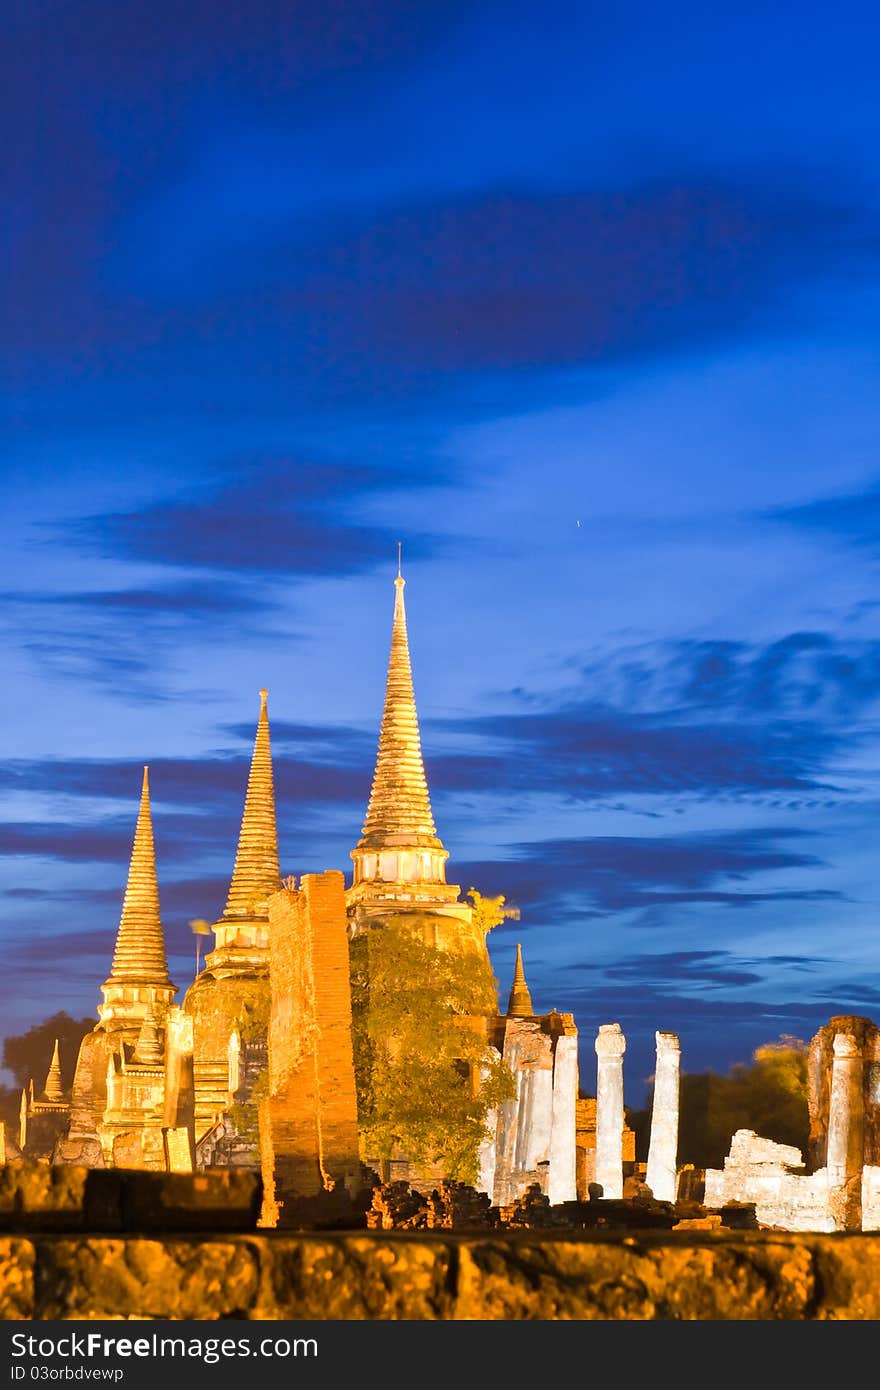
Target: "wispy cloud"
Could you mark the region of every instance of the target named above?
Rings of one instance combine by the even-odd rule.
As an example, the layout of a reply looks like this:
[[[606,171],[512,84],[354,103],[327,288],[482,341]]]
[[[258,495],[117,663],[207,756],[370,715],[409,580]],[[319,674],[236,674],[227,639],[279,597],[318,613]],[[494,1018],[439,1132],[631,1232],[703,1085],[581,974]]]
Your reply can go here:
[[[294,458],[283,460],[246,460],[233,481],[202,485],[127,512],[111,513],[76,521],[64,533],[85,545],[117,556],[195,570],[277,573],[302,577],[349,575],[370,570],[392,553],[397,537],[391,527],[366,524],[355,519],[359,505],[388,493],[417,491],[451,481],[449,473],[438,465],[426,464],[418,470],[348,466]],[[407,548],[414,560],[443,545],[437,537],[408,531]]]
[[[880,640],[847,640],[835,633],[808,630],[788,632],[776,640],[759,644],[719,638],[636,644],[606,651],[599,660],[585,661],[580,670],[583,687],[595,697],[634,712],[665,713],[692,720],[710,716],[724,724],[745,719],[763,722],[769,717],[790,720],[821,720],[857,714],[880,700]]]
[[[267,635],[278,606],[273,596],[257,586],[225,577],[222,582],[174,581],[143,588],[72,590],[16,590],[1,595],[7,636],[44,669],[58,676],[101,685],[114,681],[146,704],[171,698],[166,683],[168,668],[173,666],[182,647],[213,640],[228,630],[229,620],[246,618],[253,634]],[[295,632],[285,631],[285,641],[295,641]]]
[[[776,509],[764,514],[767,519],[788,524],[810,532],[835,537],[844,542],[862,548],[880,552],[880,485],[876,483],[859,492],[826,496],[806,502],[798,506]]]
[[[798,829],[756,828],[732,832],[706,832],[645,838],[610,836],[532,841],[508,846],[508,859],[459,864],[458,872],[486,892],[504,892],[510,899],[533,908],[561,910],[565,900],[576,897],[578,907],[565,909],[565,916],[615,913],[654,906],[709,903],[744,908],[772,900],[824,900],[841,896],[827,888],[791,887],[777,883],[765,889],[752,886],[749,881],[759,875],[823,867],[821,858],[801,847],[808,837]]]

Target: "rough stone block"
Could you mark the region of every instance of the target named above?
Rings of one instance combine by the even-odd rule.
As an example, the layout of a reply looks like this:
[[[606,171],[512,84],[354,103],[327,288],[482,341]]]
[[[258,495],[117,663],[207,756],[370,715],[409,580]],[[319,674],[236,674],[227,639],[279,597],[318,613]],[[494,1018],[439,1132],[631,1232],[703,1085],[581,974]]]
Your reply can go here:
[[[476,1238],[365,1232],[361,1235],[182,1236],[163,1239],[51,1236],[0,1240],[0,1315],[5,1319],[192,1319],[627,1320],[880,1320],[880,1246],[873,1235],[769,1235],[754,1231],[679,1229],[672,1232],[646,1231],[625,1239],[524,1232]]]
[[[178,1319],[246,1318],[256,1299],[259,1278],[258,1255],[247,1243],[214,1239],[164,1240],[131,1237],[44,1241],[39,1248],[41,1300],[37,1316],[46,1319],[157,1318]]]
[[[164,1129],[167,1170],[172,1173],[191,1173],[193,1169],[192,1138],[190,1129],[186,1126]]]
[[[84,1168],[59,1168],[32,1162],[6,1166],[0,1170],[0,1228],[10,1230],[51,1229],[55,1230],[80,1228],[82,1221],[85,1187],[88,1171]]]
[[[804,1166],[803,1156],[796,1147],[784,1145],[759,1136],[753,1130],[741,1129],[735,1132],[732,1138],[729,1156],[725,1160],[725,1167],[746,1166],[761,1164],[779,1165],[790,1170],[802,1170]]]
[[[35,1255],[33,1243],[28,1240],[0,1237],[0,1320],[21,1320],[34,1318],[34,1275]]]
[[[450,1288],[453,1261],[448,1245],[441,1240],[418,1241],[410,1237],[381,1236],[377,1233],[323,1240],[313,1236],[297,1241],[274,1239],[270,1248],[269,1278],[254,1316],[305,1319],[386,1319],[431,1320],[453,1316]]]
[[[57,1166],[82,1166],[90,1168],[104,1168],[105,1164],[102,1147],[98,1139],[83,1136],[58,1140],[52,1153],[52,1165]]]

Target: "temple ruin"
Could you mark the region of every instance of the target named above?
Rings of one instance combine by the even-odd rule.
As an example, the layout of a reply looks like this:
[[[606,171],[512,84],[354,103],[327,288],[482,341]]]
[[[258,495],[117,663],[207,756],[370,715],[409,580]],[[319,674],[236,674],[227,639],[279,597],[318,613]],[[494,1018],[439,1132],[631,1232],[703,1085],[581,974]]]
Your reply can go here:
[[[96,1023],[80,1045],[71,1091],[65,1092],[57,1042],[41,1090],[31,1081],[22,1093],[18,1134],[3,1129],[4,1158],[74,1166],[188,1173],[209,1169],[249,1169],[263,1176],[262,1224],[270,1226],[312,1201],[343,1200],[372,1178],[404,1178],[433,1202],[432,1185],[445,1180],[441,1165],[419,1166],[403,1151],[381,1161],[366,1147],[358,1116],[349,953],[353,940],[374,941],[393,924],[432,949],[491,971],[484,921],[446,876],[449,856],[435,825],[422,754],[407,631],[403,576],[397,572],[391,642],[375,769],[349,888],[338,868],[281,880],[267,693],[262,691],[234,864],[224,910],[213,926],[214,946],[180,1003],[169,973],[160,910],[148,768],[144,772],[121,916]],[[595,1032],[595,1097],[580,1089],[577,1030],[572,1013],[535,1010],[519,944],[505,1013],[490,996],[455,1021],[480,1040],[482,1062],[462,1064],[462,1083],[476,1096],[490,1066],[504,1062],[513,1092],[489,1111],[479,1152],[479,1193],[496,1209],[560,1207],[577,1202],[617,1203],[636,1194],[672,1206],[699,1184],[679,1152],[681,1045],[675,1033],[658,1030],[647,1163],[638,1163],[624,1105],[625,1036],[618,1022],[601,1023]],[[701,1196],[709,1212],[750,1205],[758,1225],[792,1231],[880,1230],[880,1029],[869,1018],[834,1017],[813,1037],[809,1062],[810,1137],[807,1155],[741,1128],[734,1134],[723,1168],[707,1170]]]
[[[304,876],[298,888],[280,875],[267,691],[262,692],[235,861],[223,915],[213,924],[214,946],[180,1004],[167,969],[146,768],[122,913],[98,1022],[81,1044],[70,1100],[59,1093],[60,1081],[53,1069],[41,1100],[26,1096],[23,1112],[34,1136],[42,1123],[40,1154],[56,1163],[176,1171],[222,1167],[261,1168],[267,1193],[266,1224],[274,1210],[336,1187],[351,1191],[375,1159],[359,1144],[353,1075],[348,940],[399,924],[429,946],[477,962],[491,973],[485,932],[458,886],[446,882],[447,851],[436,830],[423,762],[407,631],[403,575],[396,576],[390,652],[376,763],[361,836],[351,853],[354,877],[348,890],[338,869]],[[534,1013],[519,950],[507,1014],[488,995],[478,1016],[458,1020],[485,1040],[486,1055],[502,1056],[516,1079],[516,1097],[491,1114],[480,1154],[482,1178],[493,1201],[511,1201],[535,1184],[554,1202],[573,1200],[577,1191],[577,1033],[571,1013]],[[418,1171],[402,1153],[397,1166],[418,1181]],[[480,1086],[479,1069],[461,1084]]]

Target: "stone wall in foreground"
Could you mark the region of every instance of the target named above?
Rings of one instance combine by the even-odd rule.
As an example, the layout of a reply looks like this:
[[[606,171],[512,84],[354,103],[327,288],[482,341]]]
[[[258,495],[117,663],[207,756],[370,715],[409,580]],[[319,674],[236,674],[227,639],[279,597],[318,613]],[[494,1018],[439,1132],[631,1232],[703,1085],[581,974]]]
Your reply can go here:
[[[646,1233],[636,1238],[560,1238],[527,1233],[490,1238],[393,1233],[204,1235],[91,1237],[56,1234],[0,1237],[0,1317],[7,1319],[157,1318],[161,1319],[654,1320],[875,1320],[880,1318],[880,1235],[814,1235],[724,1231]]]

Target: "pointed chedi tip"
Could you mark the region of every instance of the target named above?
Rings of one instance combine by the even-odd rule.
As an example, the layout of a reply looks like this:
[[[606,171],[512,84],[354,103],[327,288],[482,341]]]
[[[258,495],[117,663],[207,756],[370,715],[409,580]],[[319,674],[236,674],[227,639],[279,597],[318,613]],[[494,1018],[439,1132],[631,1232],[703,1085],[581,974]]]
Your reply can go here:
[[[407,632],[403,575],[399,572],[394,581],[395,593],[391,648],[387,671],[385,698],[376,763],[368,806],[358,849],[405,845],[443,850],[436,833],[423,762]]]
[[[144,766],[141,797],[130,861],[129,871],[110,975],[108,982],[119,983],[170,985],[160,913],[149,787],[149,768]]]
[[[534,1017],[534,1011],[529,989],[526,981],[523,966],[521,945],[517,942],[515,970],[508,1003],[507,1016],[512,1017]]]
[[[267,899],[281,888],[270,736],[267,704],[268,690],[260,689],[260,709],[235,862],[224,914],[225,918],[257,917],[267,918]]]
[[[56,1102],[63,1100],[63,1089],[60,1062],[59,1040],[55,1039],[53,1054],[46,1080],[43,1094],[46,1101]]]

